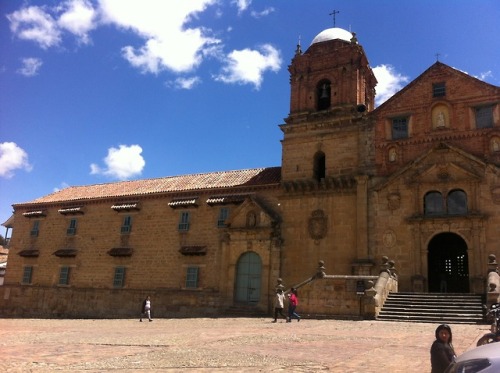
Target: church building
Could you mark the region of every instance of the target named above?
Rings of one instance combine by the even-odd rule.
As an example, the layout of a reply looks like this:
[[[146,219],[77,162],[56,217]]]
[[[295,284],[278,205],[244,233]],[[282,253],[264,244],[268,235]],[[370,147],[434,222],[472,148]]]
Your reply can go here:
[[[219,315],[233,308],[269,313],[278,279],[288,288],[303,282],[317,271],[320,261],[328,275],[378,276],[383,256],[395,262],[399,292],[439,292],[444,280],[450,293],[485,293],[488,254],[500,255],[500,89],[438,61],[391,98],[375,109],[376,80],[364,50],[355,34],[337,27],[321,31],[304,52],[299,45],[290,64],[290,110],[281,127],[282,165],[275,167],[205,173],[72,187],[15,206],[8,264],[0,294],[0,308],[5,315],[92,317],[135,317],[144,298],[151,295],[157,317]],[[337,304],[331,306],[331,315],[342,312]],[[333,293],[350,289],[332,288]]]

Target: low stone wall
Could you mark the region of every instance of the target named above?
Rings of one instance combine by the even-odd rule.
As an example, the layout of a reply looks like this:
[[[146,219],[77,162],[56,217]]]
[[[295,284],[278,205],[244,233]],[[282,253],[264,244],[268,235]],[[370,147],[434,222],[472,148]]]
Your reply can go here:
[[[299,304],[297,310],[300,315],[316,318],[330,318],[361,319],[366,318],[365,305],[367,302],[365,290],[372,287],[373,282],[377,280],[378,276],[355,276],[325,275],[324,277],[318,278],[302,286],[298,290]]]
[[[139,317],[143,300],[147,295],[151,296],[153,316],[162,318],[185,317],[215,316],[219,314],[219,293],[215,292],[184,291],[161,289],[147,292],[138,290],[120,289],[121,290],[106,289],[45,288],[41,287],[12,286],[2,286],[0,290],[0,316],[5,317],[71,318],[122,318]]]

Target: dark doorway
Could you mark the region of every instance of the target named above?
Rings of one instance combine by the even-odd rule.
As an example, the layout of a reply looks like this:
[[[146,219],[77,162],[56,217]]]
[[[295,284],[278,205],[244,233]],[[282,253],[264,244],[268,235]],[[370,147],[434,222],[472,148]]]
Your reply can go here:
[[[432,238],[428,246],[428,292],[469,293],[469,276],[467,247],[466,242],[458,235],[451,233],[441,233]]]

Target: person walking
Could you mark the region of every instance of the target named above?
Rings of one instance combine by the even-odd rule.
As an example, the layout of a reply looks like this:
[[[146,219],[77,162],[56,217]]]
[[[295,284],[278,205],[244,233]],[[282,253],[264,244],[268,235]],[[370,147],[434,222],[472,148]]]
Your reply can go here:
[[[280,314],[283,318],[287,319],[283,312],[284,306],[284,302],[285,296],[282,289],[280,288],[276,290],[276,294],[274,302],[274,318],[273,323],[277,323],[278,314]]]
[[[298,296],[297,289],[292,287],[288,296],[289,303],[288,304],[288,317],[287,322],[291,322],[292,318],[296,318],[298,322],[301,318],[296,312],[296,308],[298,304]]]
[[[151,299],[149,295],[148,295],[144,301],[143,300],[142,307],[140,321],[141,323],[143,317],[146,316],[148,317],[149,322],[151,322],[153,321],[151,317]]]
[[[430,350],[431,366],[431,373],[443,373],[449,365],[456,357],[456,355],[452,343],[452,332],[450,326],[446,324],[442,324],[437,327],[435,334],[435,340],[432,345]]]

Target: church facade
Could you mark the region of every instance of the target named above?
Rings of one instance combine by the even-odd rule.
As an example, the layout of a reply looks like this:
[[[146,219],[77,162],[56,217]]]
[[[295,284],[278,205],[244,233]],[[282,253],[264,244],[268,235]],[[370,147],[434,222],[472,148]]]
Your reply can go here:
[[[289,287],[300,283],[317,271],[319,261],[324,261],[327,274],[351,276],[378,276],[380,262],[385,255],[396,263],[400,291],[427,292],[447,292],[484,293],[488,254],[500,255],[500,88],[483,82],[438,61],[380,107],[374,108],[376,80],[363,49],[354,34],[336,27],[319,33],[305,52],[298,46],[290,65],[290,111],[282,128],[282,166],[72,187],[14,206],[14,225],[4,286],[0,288],[0,307],[5,314],[62,315],[85,317],[137,315],[140,300],[151,294],[157,315],[215,315],[235,306],[269,312],[278,277]]]

